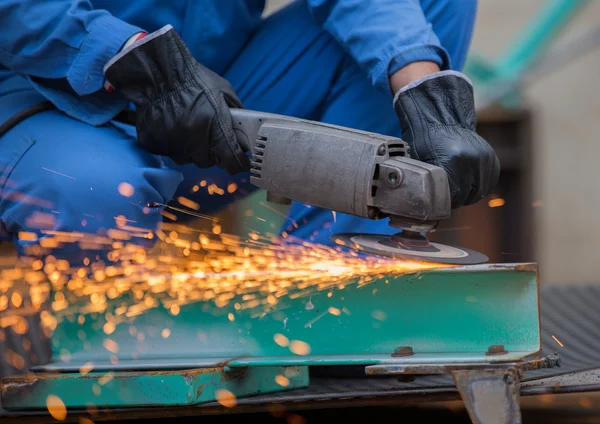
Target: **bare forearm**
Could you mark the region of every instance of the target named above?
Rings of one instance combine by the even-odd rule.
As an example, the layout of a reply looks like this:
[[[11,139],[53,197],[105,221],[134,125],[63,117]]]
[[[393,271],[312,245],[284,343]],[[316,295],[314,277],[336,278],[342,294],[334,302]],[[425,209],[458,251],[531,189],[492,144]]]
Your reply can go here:
[[[402,68],[390,76],[390,84],[393,91],[395,93],[401,88],[410,83],[426,76],[440,71],[439,67],[436,63],[423,61],[425,62],[414,62]]]

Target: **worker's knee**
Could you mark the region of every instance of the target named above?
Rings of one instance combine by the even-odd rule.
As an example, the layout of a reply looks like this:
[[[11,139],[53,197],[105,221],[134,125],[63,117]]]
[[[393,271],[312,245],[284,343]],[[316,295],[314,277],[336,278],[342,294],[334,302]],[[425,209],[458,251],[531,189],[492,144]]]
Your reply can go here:
[[[4,167],[4,178],[0,203],[0,217],[4,231],[12,237],[21,254],[26,254],[29,247],[37,245],[49,248],[55,256],[86,257],[86,249],[93,252],[110,250],[114,242],[128,242],[149,246],[152,241],[148,234],[154,231],[161,221],[160,209],[147,206],[151,204],[166,204],[182,179],[181,173],[164,167],[160,159],[140,150],[130,136],[110,127],[94,128],[67,118],[55,111],[28,118],[27,125],[20,125],[4,136],[0,148],[12,152],[20,152],[21,156]],[[29,140],[23,146],[22,140]]]

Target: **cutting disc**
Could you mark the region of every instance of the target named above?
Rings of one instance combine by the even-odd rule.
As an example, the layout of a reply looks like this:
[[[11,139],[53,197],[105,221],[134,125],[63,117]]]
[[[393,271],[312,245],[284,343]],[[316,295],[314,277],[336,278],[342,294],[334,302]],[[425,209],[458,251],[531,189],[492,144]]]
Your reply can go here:
[[[363,252],[388,257],[449,264],[466,265],[483,263],[488,261],[488,256],[468,249],[431,242],[424,236],[419,233],[404,231],[392,236],[388,235],[347,233],[332,235],[331,239],[336,243]]]

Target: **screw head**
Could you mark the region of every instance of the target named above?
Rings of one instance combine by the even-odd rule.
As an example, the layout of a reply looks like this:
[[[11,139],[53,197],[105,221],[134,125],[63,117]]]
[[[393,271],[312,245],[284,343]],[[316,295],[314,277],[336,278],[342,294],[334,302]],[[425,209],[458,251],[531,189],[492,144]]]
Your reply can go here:
[[[382,156],[384,156],[386,153],[386,149],[385,145],[380,145],[377,151],[377,155]]]
[[[503,355],[508,353],[509,352],[505,350],[504,345],[500,344],[501,345],[493,345],[489,346],[487,351],[486,354],[488,356]]]
[[[400,357],[411,356],[414,354],[413,350],[411,346],[403,346],[401,347],[397,347],[392,355],[394,357]]]

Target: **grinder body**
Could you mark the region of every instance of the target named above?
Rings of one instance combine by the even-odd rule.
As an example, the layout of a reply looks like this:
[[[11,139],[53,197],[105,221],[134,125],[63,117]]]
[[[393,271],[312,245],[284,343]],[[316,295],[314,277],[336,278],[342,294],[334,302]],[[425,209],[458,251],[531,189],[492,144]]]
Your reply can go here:
[[[319,207],[365,218],[376,219],[390,217],[390,225],[406,230],[426,232],[434,230],[439,221],[449,217],[451,211],[449,187],[445,171],[438,167],[410,158],[408,145],[402,139],[284,116],[232,108],[232,118],[235,132],[241,145],[251,153],[251,183],[268,191],[270,199],[282,202],[293,200]]]

